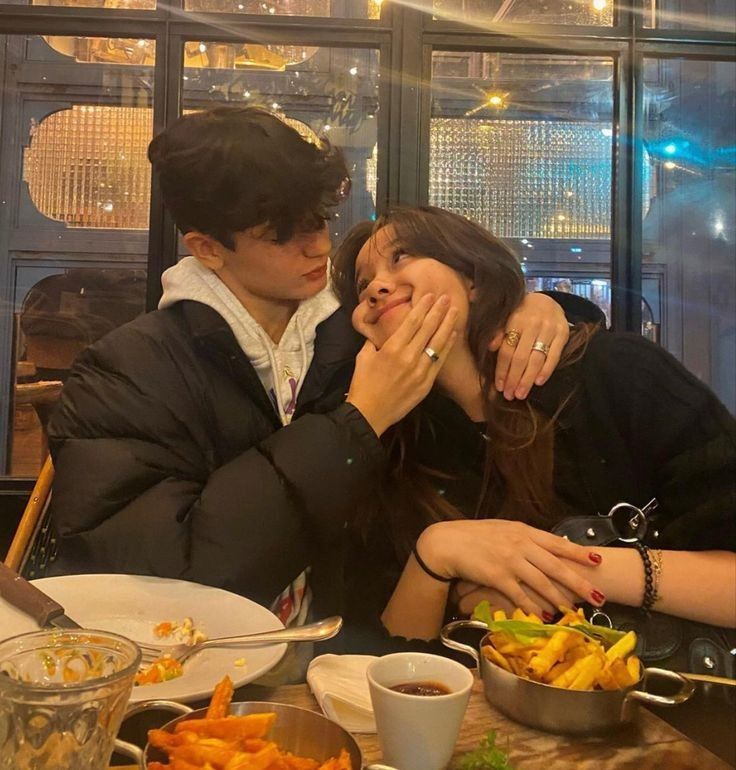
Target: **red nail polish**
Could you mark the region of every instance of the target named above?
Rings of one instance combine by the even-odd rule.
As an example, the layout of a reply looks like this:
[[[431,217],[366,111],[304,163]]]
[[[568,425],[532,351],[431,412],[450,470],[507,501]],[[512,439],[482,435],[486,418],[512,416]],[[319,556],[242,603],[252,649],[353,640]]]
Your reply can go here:
[[[605,595],[596,589],[591,592],[591,597],[595,603],[599,604],[603,604],[605,601]]]
[[[542,614],[543,619],[548,623],[552,621],[554,616],[550,613],[546,611],[543,611]]]
[[[602,557],[599,553],[590,552],[588,555],[589,560],[595,564],[600,564],[602,561]]]

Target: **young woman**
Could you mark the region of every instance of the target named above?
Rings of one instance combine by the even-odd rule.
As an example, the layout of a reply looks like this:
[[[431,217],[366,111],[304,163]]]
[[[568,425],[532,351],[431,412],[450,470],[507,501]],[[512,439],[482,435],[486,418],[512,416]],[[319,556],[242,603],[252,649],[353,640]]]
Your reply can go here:
[[[353,306],[353,325],[380,351],[399,343],[395,334],[411,308],[425,296],[447,297],[455,323],[441,354],[425,350],[440,370],[433,390],[420,406],[383,435],[390,448],[390,475],[362,514],[361,558],[356,556],[353,607],[367,614],[380,606],[383,625],[394,636],[422,639],[436,638],[449,606],[466,614],[483,597],[500,607],[520,607],[550,620],[559,605],[576,601],[602,607],[607,601],[639,608],[643,603],[663,613],[718,626],[736,626],[736,499],[736,423],[714,395],[665,351],[636,335],[613,334],[585,324],[574,328],[557,371],[524,402],[509,402],[500,397],[492,378],[499,349],[518,340],[508,321],[524,294],[524,280],[517,258],[499,239],[463,217],[435,208],[400,210],[355,228],[334,256],[334,280],[344,306]],[[654,497],[660,502],[644,543],[652,549],[577,545],[549,532],[564,518],[604,513],[621,500],[641,507]]]

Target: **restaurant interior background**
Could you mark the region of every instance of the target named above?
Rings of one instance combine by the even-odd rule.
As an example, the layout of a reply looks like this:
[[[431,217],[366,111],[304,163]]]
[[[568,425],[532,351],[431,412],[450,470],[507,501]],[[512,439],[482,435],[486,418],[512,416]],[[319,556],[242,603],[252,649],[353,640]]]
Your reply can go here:
[[[175,0],[31,0],[0,4],[0,293],[0,505],[22,504],[46,450],[44,424],[77,352],[106,332],[156,304],[162,270],[175,262],[179,244],[152,179],[145,152],[152,135],[186,111],[226,102],[266,105],[345,149],[353,177],[353,195],[330,223],[336,240],[354,223],[395,202],[429,202],[470,216],[510,241],[519,253],[530,289],[552,288],[581,294],[600,304],[615,329],[636,331],[665,346],[736,412],[736,16],[734,0],[635,0],[633,7],[606,0]]]

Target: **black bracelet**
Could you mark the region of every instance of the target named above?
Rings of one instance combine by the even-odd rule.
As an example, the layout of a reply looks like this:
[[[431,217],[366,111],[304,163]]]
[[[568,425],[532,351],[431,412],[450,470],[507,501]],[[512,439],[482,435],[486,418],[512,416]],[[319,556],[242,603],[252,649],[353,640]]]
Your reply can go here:
[[[651,610],[655,603],[657,598],[654,586],[653,568],[649,553],[649,548],[638,540],[634,544],[642,559],[644,570],[645,585],[641,608],[647,611]]]
[[[443,577],[429,568],[419,555],[417,549],[416,544],[411,551],[417,563],[426,574],[438,581],[445,583],[452,583],[454,578]]]

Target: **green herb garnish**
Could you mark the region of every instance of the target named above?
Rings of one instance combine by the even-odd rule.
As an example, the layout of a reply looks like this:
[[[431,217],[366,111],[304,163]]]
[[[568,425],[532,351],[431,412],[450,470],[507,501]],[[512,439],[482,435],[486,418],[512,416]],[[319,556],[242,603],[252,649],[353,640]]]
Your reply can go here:
[[[478,620],[486,624],[491,632],[504,632],[523,645],[531,645],[536,638],[543,637],[550,637],[558,631],[566,631],[580,634],[598,641],[607,649],[614,644],[626,634],[622,631],[592,624],[580,618],[570,625],[564,626],[553,624],[541,624],[518,620],[511,620],[495,621],[492,617],[492,613],[489,603],[484,600],[477,605],[473,613],[473,619]]]
[[[496,740],[496,730],[490,730],[481,740],[478,748],[465,754],[453,763],[453,770],[513,770],[506,753],[495,746]]]

